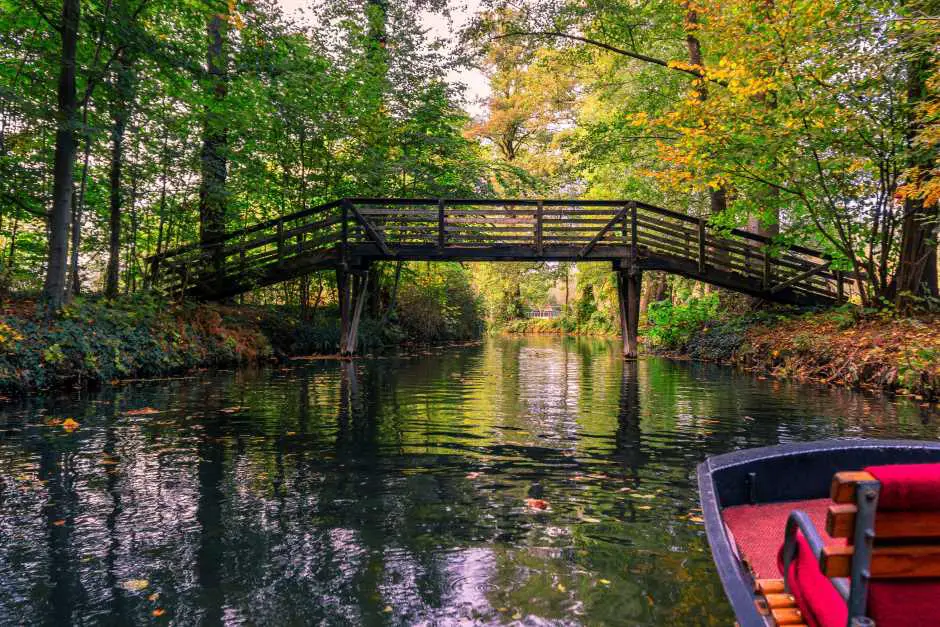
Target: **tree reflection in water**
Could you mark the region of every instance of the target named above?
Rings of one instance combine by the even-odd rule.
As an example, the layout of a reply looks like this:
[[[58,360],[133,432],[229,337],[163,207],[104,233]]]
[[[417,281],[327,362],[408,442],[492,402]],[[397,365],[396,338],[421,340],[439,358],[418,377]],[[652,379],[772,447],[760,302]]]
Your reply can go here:
[[[155,610],[180,623],[323,623],[327,624],[508,623],[522,616],[557,624],[727,624],[731,620],[704,541],[693,478],[695,464],[708,454],[780,441],[863,435],[936,438],[936,422],[911,405],[853,394],[756,379],[718,367],[650,359],[624,363],[613,343],[587,338],[493,338],[480,347],[432,351],[419,357],[308,363],[262,371],[222,372],[158,384],[132,384],[77,398],[34,401],[5,409],[0,427],[0,623],[146,622]],[[67,434],[53,419],[71,416],[80,422],[79,430]],[[154,406],[161,414],[132,417],[126,410]],[[546,500],[545,511],[526,506],[527,497]]]

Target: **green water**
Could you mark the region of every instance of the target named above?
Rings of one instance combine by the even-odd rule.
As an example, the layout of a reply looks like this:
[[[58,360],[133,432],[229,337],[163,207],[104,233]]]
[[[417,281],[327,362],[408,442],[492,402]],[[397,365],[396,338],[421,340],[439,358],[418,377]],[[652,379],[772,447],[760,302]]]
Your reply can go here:
[[[0,426],[0,624],[213,624],[436,625],[495,624],[542,625],[727,625],[734,622],[711,563],[697,504],[694,468],[706,455],[763,444],[828,437],[938,437],[937,420],[912,404],[754,378],[725,368],[650,358],[624,365],[614,344],[586,338],[491,339],[479,346],[443,349],[397,358],[307,362],[255,371],[205,373],[172,381],[131,383],[78,397],[39,400],[1,410]],[[125,412],[147,406],[161,413],[135,416]],[[66,417],[80,423],[71,433],[58,422]],[[548,509],[533,508],[526,499],[543,499]]]

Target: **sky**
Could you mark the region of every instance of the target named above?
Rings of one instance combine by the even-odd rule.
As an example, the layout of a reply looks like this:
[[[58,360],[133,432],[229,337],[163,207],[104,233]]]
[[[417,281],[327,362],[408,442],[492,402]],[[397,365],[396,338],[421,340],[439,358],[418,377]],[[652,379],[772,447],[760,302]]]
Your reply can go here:
[[[429,12],[423,12],[421,17],[425,27],[430,29],[430,36],[450,40],[462,28],[481,7],[481,0],[458,0],[452,2],[451,16],[449,20],[443,16]],[[485,110],[485,106],[483,102],[489,95],[489,86],[486,77],[478,70],[469,69],[460,71],[449,71],[447,78],[451,83],[463,83],[466,87],[466,109],[472,116],[481,116]],[[296,10],[307,5],[308,0],[277,0],[287,13],[291,13]]]

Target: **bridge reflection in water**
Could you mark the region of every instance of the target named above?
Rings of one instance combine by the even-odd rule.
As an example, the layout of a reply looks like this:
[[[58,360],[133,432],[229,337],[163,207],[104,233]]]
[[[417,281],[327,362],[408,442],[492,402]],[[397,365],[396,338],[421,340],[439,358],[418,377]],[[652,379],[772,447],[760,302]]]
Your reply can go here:
[[[175,295],[216,300],[320,270],[336,271],[342,324],[341,353],[355,352],[358,324],[368,292],[368,267],[374,262],[392,260],[464,261],[605,261],[616,271],[625,357],[635,358],[642,271],[657,270],[677,274],[767,300],[798,305],[829,305],[843,301],[857,276],[832,269],[832,258],[808,248],[784,244],[739,229],[716,229],[705,220],[633,200],[514,200],[353,198],[336,201],[241,229],[216,239],[162,253],[149,259],[149,282]]]

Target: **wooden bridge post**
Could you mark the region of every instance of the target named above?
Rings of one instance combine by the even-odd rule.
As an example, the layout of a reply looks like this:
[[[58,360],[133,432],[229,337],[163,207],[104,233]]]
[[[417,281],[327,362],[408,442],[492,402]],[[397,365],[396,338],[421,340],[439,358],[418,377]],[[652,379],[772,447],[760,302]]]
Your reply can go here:
[[[640,299],[642,284],[642,270],[634,264],[625,269],[617,270],[618,282],[618,295],[623,345],[624,359],[636,359],[638,355],[638,327],[640,311]]]
[[[543,201],[539,200],[536,207],[535,238],[534,236],[535,242],[536,252],[539,257],[543,254],[543,214],[544,210]]]
[[[340,316],[340,328],[339,349],[341,355],[348,355],[346,350],[351,321],[350,316],[350,296],[349,273],[347,269],[342,265],[337,267],[336,272],[338,301]]]
[[[446,234],[445,211],[445,201],[442,199],[438,199],[438,248],[443,249],[446,245]]]

